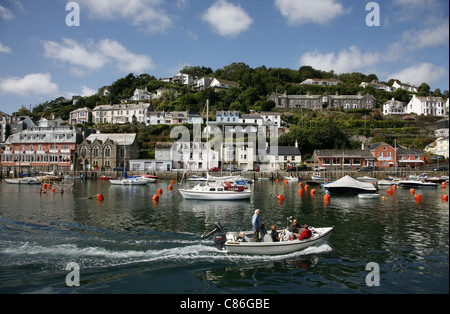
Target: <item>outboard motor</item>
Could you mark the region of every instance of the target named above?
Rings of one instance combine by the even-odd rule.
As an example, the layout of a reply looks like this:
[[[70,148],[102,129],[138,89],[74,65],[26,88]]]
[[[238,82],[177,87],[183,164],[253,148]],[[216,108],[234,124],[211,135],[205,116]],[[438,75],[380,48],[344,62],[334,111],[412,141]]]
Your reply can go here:
[[[225,233],[222,232],[223,228],[219,222],[216,222],[215,225],[215,229],[214,229],[210,232],[202,236],[201,238],[204,239],[208,238],[210,236],[215,233],[219,233],[215,235],[213,239],[217,249],[221,250],[224,249],[224,245],[226,241],[226,237]]]

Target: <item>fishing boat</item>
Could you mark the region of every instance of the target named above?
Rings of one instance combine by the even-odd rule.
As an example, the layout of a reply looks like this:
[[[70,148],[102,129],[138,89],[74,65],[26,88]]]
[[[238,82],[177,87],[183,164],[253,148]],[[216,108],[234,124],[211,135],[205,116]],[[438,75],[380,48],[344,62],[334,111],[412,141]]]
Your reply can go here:
[[[421,180],[407,180],[403,181],[400,181],[398,184],[404,188],[437,188],[438,185],[437,184],[433,182],[429,182]]]
[[[329,193],[334,194],[355,194],[374,193],[378,190],[372,183],[364,182],[354,179],[347,175],[342,178],[336,181],[331,183],[325,184],[323,186]]]
[[[184,199],[203,200],[243,200],[248,199],[252,196],[252,191],[244,185],[235,184],[230,181],[225,181],[221,182],[215,181],[208,181],[206,182],[202,182],[190,189],[179,189],[180,193]]]
[[[219,233],[214,236],[214,241],[217,248],[229,254],[262,255],[280,255],[293,253],[310,247],[319,245],[327,241],[335,227],[330,227],[318,228],[310,227],[312,234],[311,238],[299,240],[288,240],[290,237],[284,237],[278,242],[273,242],[270,233],[266,234],[262,242],[253,242],[253,231]],[[222,231],[220,224],[216,224],[215,232]],[[283,232],[287,233],[290,231],[284,230],[280,230],[279,233]],[[202,236],[203,239],[212,234],[211,231],[208,235]]]
[[[113,185],[125,185],[129,186],[134,185],[144,185],[149,183],[149,181],[145,178],[140,178],[132,177],[130,178],[114,179],[110,179],[109,182]]]

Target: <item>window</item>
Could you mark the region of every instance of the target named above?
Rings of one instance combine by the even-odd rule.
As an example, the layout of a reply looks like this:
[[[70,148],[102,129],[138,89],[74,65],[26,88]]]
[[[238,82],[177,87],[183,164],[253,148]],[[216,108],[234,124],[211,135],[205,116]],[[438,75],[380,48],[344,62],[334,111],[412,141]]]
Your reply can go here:
[[[104,157],[109,158],[111,155],[111,148],[108,146],[107,146],[104,151]]]

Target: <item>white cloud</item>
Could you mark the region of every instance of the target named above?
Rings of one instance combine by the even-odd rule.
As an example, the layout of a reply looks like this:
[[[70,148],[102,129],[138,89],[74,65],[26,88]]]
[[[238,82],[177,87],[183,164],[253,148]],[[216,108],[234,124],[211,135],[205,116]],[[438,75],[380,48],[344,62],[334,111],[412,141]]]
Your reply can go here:
[[[121,44],[114,40],[109,39],[105,39],[100,41],[99,45],[98,45],[101,52],[104,56],[110,59],[117,64],[118,68],[122,71],[127,72],[133,72],[140,73],[147,69],[153,69],[153,64],[152,59],[148,56],[142,55],[138,55],[130,52]]]
[[[139,27],[143,30],[152,33],[165,32],[172,26],[173,22],[171,18],[160,7],[163,1],[161,0],[94,0],[77,0],[81,5],[81,11],[83,7],[87,8],[89,16],[94,19],[99,19],[112,21],[120,19],[128,21],[133,25]]]
[[[362,53],[359,48],[355,46],[352,46],[348,49],[343,50],[338,53],[331,52],[333,53],[322,54],[316,51],[314,52],[308,52],[302,55],[299,62],[300,66],[311,66],[316,69],[320,69],[324,71],[329,71],[333,70],[337,73],[344,73],[358,71],[362,71],[368,67],[377,63],[380,59],[380,55],[377,53]]]
[[[325,24],[337,17],[346,13],[347,13],[342,4],[335,0],[313,0],[315,1],[307,0],[275,0],[275,5],[284,17],[287,18],[288,24],[295,26],[301,25],[307,23]]]
[[[76,41],[71,39],[63,38],[61,43],[50,41],[43,41],[44,51],[44,55],[48,58],[53,59],[71,66],[71,73],[80,76],[84,75],[84,70],[98,70],[104,67],[108,64],[115,66],[122,72],[141,72],[153,68],[153,63],[151,57],[145,55],[135,54],[131,52],[117,41],[110,39],[104,39],[96,43],[92,40],[88,40],[85,44],[81,44]]]
[[[4,45],[0,42],[0,53],[11,53],[12,51],[9,47]]]
[[[4,20],[6,21],[11,20],[15,17],[14,16],[8,8],[6,8],[0,4],[0,17]]]
[[[28,74],[21,78],[15,77],[6,78],[0,80],[0,90],[7,93],[11,93],[23,96],[27,96],[31,94],[45,95],[50,96],[55,96],[58,92],[58,85],[52,82],[51,81],[51,75],[48,73],[36,73],[34,74]]]
[[[218,34],[225,37],[235,37],[239,34],[247,30],[253,22],[253,20],[242,7],[234,5],[230,3],[225,0],[218,0],[204,13],[202,17],[204,21],[211,25],[213,31]]]
[[[442,78],[448,74],[446,68],[433,65],[432,63],[421,63],[416,65],[409,67],[398,72],[388,75],[386,81],[390,79],[398,79],[403,82],[409,82],[414,85],[418,86],[424,82],[430,85],[437,82]]]

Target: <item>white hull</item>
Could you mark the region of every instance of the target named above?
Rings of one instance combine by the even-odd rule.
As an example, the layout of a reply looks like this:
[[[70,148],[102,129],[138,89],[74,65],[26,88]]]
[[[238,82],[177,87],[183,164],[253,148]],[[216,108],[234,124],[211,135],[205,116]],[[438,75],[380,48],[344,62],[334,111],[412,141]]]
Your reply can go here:
[[[363,199],[378,199],[382,196],[380,194],[372,193],[369,193],[365,194],[358,194],[358,198]]]
[[[31,177],[27,177],[29,178],[23,178],[9,179],[5,179],[7,183],[14,184],[41,184],[41,180],[40,182],[38,179]]]
[[[112,179],[108,181],[113,185],[144,185],[150,182],[145,179]]]
[[[407,180],[405,181],[401,181],[400,180],[399,185],[405,188],[437,188],[437,184],[432,182],[426,182],[411,180]]]
[[[239,200],[250,199],[252,192],[250,191],[244,191],[240,192],[232,191],[196,191],[184,189],[179,189],[179,193],[180,192],[184,199],[205,200]]]
[[[237,242],[236,239],[239,233],[233,232],[226,233],[227,241],[225,244],[226,252],[230,254],[262,255],[277,255],[288,254],[299,251],[311,246],[318,245],[327,241],[333,230],[333,227],[328,227],[324,228],[314,228],[313,233],[311,238],[302,240],[283,241],[277,242]]]

